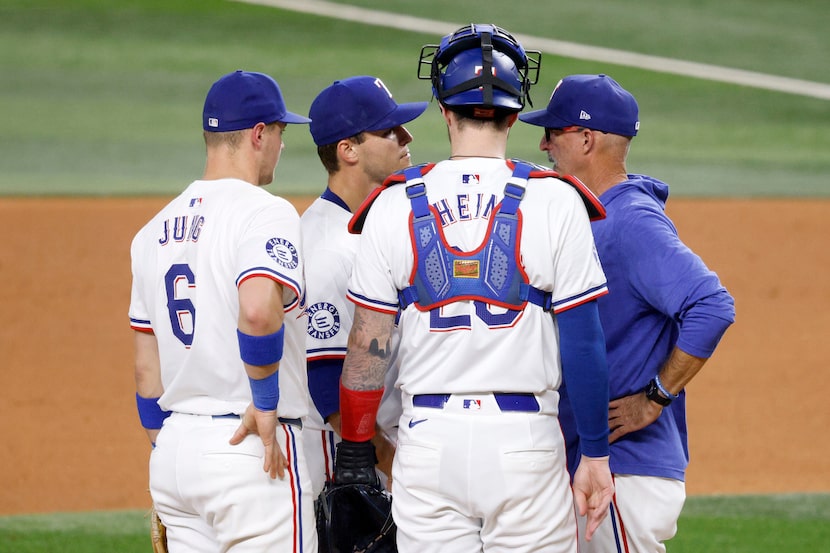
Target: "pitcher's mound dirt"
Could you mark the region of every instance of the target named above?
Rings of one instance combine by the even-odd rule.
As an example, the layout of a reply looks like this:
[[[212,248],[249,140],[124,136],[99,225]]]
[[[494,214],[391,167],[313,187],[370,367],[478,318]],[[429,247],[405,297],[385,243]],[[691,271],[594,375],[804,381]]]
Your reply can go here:
[[[0,332],[0,432],[5,446],[0,450],[0,514],[138,508],[148,508],[147,463],[150,449],[135,410],[131,332],[127,316],[130,284],[129,245],[133,234],[169,199],[32,199],[0,198],[0,303],[4,320]],[[830,339],[830,246],[830,200],[697,200],[673,199],[668,206],[683,239],[716,271],[736,299],[737,323],[729,330],[712,360],[689,386],[691,460],[687,481],[688,494],[714,494],[830,491],[829,446],[824,434],[828,418],[828,343]],[[312,199],[295,198],[294,203],[301,213]]]

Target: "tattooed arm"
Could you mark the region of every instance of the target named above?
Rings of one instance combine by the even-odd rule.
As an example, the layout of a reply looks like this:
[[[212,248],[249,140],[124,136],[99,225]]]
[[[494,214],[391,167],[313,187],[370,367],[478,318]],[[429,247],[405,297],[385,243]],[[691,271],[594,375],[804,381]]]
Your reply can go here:
[[[377,390],[383,387],[385,375],[391,359],[391,334],[394,328],[395,315],[371,310],[359,306],[355,306],[354,320],[348,340],[348,349],[343,368],[341,380],[342,386],[351,390],[360,391]]]
[[[382,313],[356,306],[354,322],[349,336],[347,353],[344,363],[340,386],[341,432],[342,441],[337,446],[334,477],[336,484],[363,483],[380,487],[375,469],[375,448],[370,440],[375,436],[377,411],[382,398],[385,374],[391,359],[391,333],[394,327],[394,314]]]

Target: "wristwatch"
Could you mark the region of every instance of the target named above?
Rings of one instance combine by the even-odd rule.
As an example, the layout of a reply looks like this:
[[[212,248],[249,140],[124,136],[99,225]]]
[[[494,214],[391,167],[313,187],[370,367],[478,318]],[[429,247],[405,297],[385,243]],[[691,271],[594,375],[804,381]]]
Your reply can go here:
[[[657,384],[656,379],[651,379],[647,385],[644,390],[647,398],[652,401],[664,407],[665,407],[671,404],[673,398],[669,398],[662,395]]]

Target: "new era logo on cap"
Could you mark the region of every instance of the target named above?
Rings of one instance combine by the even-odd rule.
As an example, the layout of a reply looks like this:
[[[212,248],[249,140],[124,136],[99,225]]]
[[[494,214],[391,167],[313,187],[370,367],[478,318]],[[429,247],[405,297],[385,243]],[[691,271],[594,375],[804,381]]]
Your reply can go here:
[[[603,74],[589,75],[571,75],[562,79],[555,88],[546,109],[520,114],[519,119],[527,123],[548,128],[561,128],[576,125],[608,133],[631,137],[636,135],[639,129],[638,106],[633,96],[610,77]]]

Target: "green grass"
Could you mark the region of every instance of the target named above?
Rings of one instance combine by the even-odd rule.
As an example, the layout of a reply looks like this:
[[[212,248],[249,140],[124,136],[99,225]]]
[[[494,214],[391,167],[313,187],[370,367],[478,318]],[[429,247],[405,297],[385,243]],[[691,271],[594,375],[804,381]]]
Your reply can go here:
[[[242,67],[270,72],[278,78],[291,110],[305,113],[315,93],[335,78],[360,73],[381,75],[401,102],[429,99],[429,84],[414,78],[419,47],[438,38],[230,2],[136,1],[119,2],[35,0],[5,3],[0,9],[0,99],[6,107],[1,153],[0,194],[114,194],[173,193],[201,171],[204,155],[199,132],[200,108],[207,87],[220,74]],[[575,72],[610,72],[638,97],[643,128],[632,149],[630,171],[651,173],[672,183],[675,194],[746,195],[826,195],[830,160],[830,105],[825,101],[597,63],[545,56],[541,81],[532,94],[540,108],[560,76]],[[623,15],[613,2],[589,2],[553,9],[538,0],[527,3],[527,13],[556,13],[550,18],[520,18],[498,2],[485,2],[479,16],[520,32],[767,71],[805,78],[830,80],[824,60],[830,40],[816,28],[824,13],[819,3],[804,2],[780,15],[782,2],[725,1],[716,4],[681,2],[659,9],[645,0],[627,4]],[[316,193],[325,177],[305,127],[290,127],[287,150],[278,170],[275,190],[285,193]],[[439,159],[446,154],[445,131],[434,107],[408,126],[417,139],[412,146],[415,162]],[[397,3],[384,3],[384,9],[457,21],[465,21],[467,11],[455,5]],[[514,129],[510,155],[542,162],[537,129],[521,124]],[[798,25],[799,33],[773,29],[771,21]],[[658,40],[667,34],[694,37],[694,41]],[[791,53],[787,72],[777,60],[782,51]],[[740,15],[746,25],[727,25]],[[629,33],[624,41],[610,29]],[[659,11],[665,25],[653,23]],[[812,67],[813,74],[796,68]]]
[[[679,522],[678,535],[667,544],[670,553],[787,553],[804,552],[817,553],[830,550],[830,494],[800,495],[783,495],[720,497],[689,497]],[[148,520],[144,511],[118,511],[114,512],[8,516],[0,518],[0,553],[26,553],[59,551],[63,553],[142,553],[150,550]]]
[[[0,517],[0,553],[134,553],[144,553],[152,550],[149,534],[149,522],[144,511],[117,511],[111,512],[77,513],[63,513],[44,515],[25,515]]]
[[[677,536],[667,544],[671,553],[816,553],[830,551],[830,494],[789,494],[788,495],[695,497],[689,498],[679,521]]]
[[[441,38],[221,0],[124,0],[117,3],[99,0],[6,0],[0,7],[0,101],[4,107],[3,132],[0,136],[0,195],[82,194],[99,195],[173,194],[202,173],[204,155],[200,127],[201,106],[208,86],[220,75],[238,68],[264,71],[278,78],[290,110],[305,114],[315,94],[334,79],[361,73],[381,76],[400,102],[428,100],[431,86],[414,78],[421,45]],[[674,195],[753,196],[827,196],[830,192],[830,101],[548,55],[543,57],[542,78],[532,92],[536,107],[543,107],[558,78],[572,72],[607,72],[634,93],[640,103],[642,127],[629,159],[629,171],[650,173],[671,183]],[[518,10],[503,2],[487,0],[477,3],[476,18],[501,24],[516,34],[529,34],[830,82],[830,39],[820,23],[827,18],[824,2],[724,0],[718,2],[638,0],[624,3],[602,0],[572,3],[529,0]],[[289,126],[287,146],[271,190],[283,194],[319,192],[326,178],[305,125]],[[446,131],[434,105],[408,126],[416,138],[411,146],[415,162],[439,160],[447,155]],[[470,10],[461,3],[392,1],[380,3],[363,0],[353,4],[456,22],[467,22]],[[513,129],[509,155],[543,163],[538,129],[521,123]]]
[[[827,32],[827,0],[804,0],[796,3],[777,0],[640,0],[631,1],[607,0],[584,0],[577,2],[561,0],[522,0],[520,10],[517,3],[489,1],[476,2],[473,7],[467,2],[447,2],[443,0],[383,0],[332,0],[338,4],[353,5],[426,18],[465,24],[472,21],[496,23],[512,32],[672,58],[731,67],[821,82],[830,83],[830,66],[815,61],[830,54],[830,36]]]

